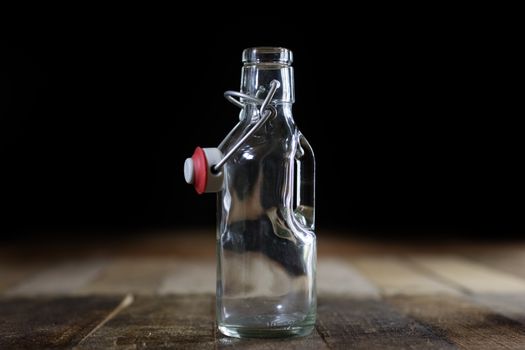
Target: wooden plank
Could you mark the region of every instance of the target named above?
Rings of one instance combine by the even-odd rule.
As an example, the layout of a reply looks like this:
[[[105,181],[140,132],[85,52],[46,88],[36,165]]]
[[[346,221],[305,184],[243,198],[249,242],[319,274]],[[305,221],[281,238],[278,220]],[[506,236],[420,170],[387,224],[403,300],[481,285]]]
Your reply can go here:
[[[201,295],[199,296],[138,296],[130,307],[126,308],[94,333],[79,343],[77,349],[133,349],[137,348],[168,349],[174,348],[181,349],[206,349],[215,347],[215,339],[214,310],[215,304],[214,297],[210,295]]]
[[[331,258],[322,258],[318,261],[317,270],[317,287],[319,295],[324,293],[345,295],[356,297],[379,298],[379,289],[362,275],[347,261],[343,259]],[[185,294],[208,293],[215,293],[216,285],[216,263],[211,261],[176,261],[174,265],[173,271],[169,272],[159,288],[159,294]]]
[[[74,297],[54,298],[50,297],[30,298],[0,298],[0,349],[45,349],[49,348],[60,349],[70,348],[76,344],[93,329],[107,318],[123,301],[123,297],[97,297]]]
[[[488,307],[492,310],[518,322],[525,326],[525,294],[521,293],[517,294],[512,294],[507,293],[503,294],[481,294],[470,296],[473,300]]]
[[[345,295],[360,298],[379,298],[379,290],[370,280],[365,277],[347,261],[343,259],[325,257],[321,257],[318,261],[317,270],[317,288],[319,295],[327,294],[334,295]]]
[[[19,262],[15,263],[11,262],[0,262],[0,293],[11,288],[39,271],[43,269],[42,265],[38,265]]]
[[[419,256],[411,258],[415,263],[420,265],[423,270],[425,270],[441,279],[445,282],[464,290],[470,300],[487,307],[495,312],[520,323],[525,324],[525,280],[515,275],[498,270],[484,264],[459,257],[447,256]]]
[[[525,278],[525,249],[507,249],[505,250],[498,250],[487,252],[465,255],[470,260],[478,261],[477,262],[508,273],[521,278]]]
[[[51,268],[42,271],[26,279],[17,285],[6,291],[5,294],[11,296],[57,295],[62,295],[71,294],[80,289],[94,279],[107,264],[107,261],[102,259],[92,259],[81,261],[71,261],[59,264]]]
[[[327,349],[321,337],[315,332],[311,335],[303,338],[283,339],[240,339],[230,338],[219,334],[216,329],[214,317],[215,300],[213,295],[197,295],[191,296],[172,295],[168,296],[139,296],[130,307],[126,309],[80,343],[75,349],[130,349],[141,348],[164,349],[200,349],[217,348],[268,349],[280,349],[284,347],[292,349]]]
[[[468,259],[473,260],[482,265],[488,266],[497,270],[504,271],[514,276],[525,279],[525,251],[514,249],[507,249],[503,251],[499,250],[473,255],[474,254],[467,255]],[[510,293],[481,293],[475,294],[472,298],[478,302],[488,306],[493,310],[521,323],[525,326],[525,293]]]
[[[359,257],[351,259],[352,263],[357,267],[359,271],[379,287],[383,295],[394,295],[398,294],[409,295],[436,294],[459,295],[459,291],[451,287],[416,270],[410,263],[400,258],[389,256],[369,256],[367,257]]]
[[[390,306],[379,300],[353,299],[338,297],[320,298],[319,302],[317,328],[323,338],[331,349],[457,349],[452,343],[436,335],[430,330],[414,320],[399,313]]]
[[[174,263],[174,267],[172,271],[168,272],[159,289],[159,294],[214,294],[216,289],[216,263],[209,261],[178,261]]]
[[[96,279],[79,290],[79,293],[90,294],[121,294],[126,293],[149,294],[155,294],[158,290],[166,276],[175,269],[175,264],[174,260],[165,258],[143,258],[121,258],[114,261],[101,272]]]
[[[493,312],[487,308],[466,300],[450,296],[397,296],[387,298],[388,303],[392,305],[398,310],[430,327],[434,333],[451,340],[460,348],[465,349],[495,350],[500,349],[523,349],[525,345],[525,329],[518,323],[503,316]]]
[[[451,285],[455,285],[469,293],[477,294],[486,293],[525,293],[525,280],[504,272],[468,260],[457,256],[435,256],[413,256],[411,260],[425,270]]]

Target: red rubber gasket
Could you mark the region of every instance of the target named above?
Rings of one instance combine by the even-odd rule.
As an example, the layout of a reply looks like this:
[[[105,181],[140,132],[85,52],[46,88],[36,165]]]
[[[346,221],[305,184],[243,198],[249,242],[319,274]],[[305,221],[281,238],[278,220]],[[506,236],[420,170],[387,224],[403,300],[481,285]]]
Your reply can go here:
[[[207,182],[207,161],[206,156],[202,148],[197,147],[194,152],[192,156],[194,172],[194,187],[197,193],[200,194],[204,193],[206,188]]]

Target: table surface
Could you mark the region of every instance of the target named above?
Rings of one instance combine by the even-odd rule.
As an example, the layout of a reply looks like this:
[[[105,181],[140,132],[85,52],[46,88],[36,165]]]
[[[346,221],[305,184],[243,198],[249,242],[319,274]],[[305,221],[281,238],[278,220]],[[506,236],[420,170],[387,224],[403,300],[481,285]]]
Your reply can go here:
[[[214,233],[210,231],[168,232],[107,238],[79,238],[60,243],[45,241],[18,242],[0,245],[0,349],[48,348],[105,349],[204,349],[212,348],[292,349],[525,349],[525,243],[422,243],[366,240],[320,232],[318,236],[318,315],[315,331],[308,337],[287,339],[232,339],[218,333],[214,321],[215,265]]]

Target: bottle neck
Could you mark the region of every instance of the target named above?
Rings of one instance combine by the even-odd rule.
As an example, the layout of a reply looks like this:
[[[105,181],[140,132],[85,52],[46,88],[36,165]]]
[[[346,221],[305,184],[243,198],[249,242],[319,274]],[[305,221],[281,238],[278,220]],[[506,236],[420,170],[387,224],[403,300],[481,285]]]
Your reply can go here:
[[[294,123],[293,119],[292,110],[292,103],[282,102],[274,106],[276,113],[274,119],[284,119],[290,122]],[[252,103],[247,103],[245,108],[241,112],[241,119],[244,119],[250,123],[257,121],[260,117],[259,110],[260,106],[258,106]]]
[[[288,105],[291,109],[291,104],[295,102],[294,85],[294,80],[293,67],[287,64],[276,62],[267,62],[263,63],[245,63],[242,69],[241,86],[240,91],[245,94],[259,98],[264,99],[268,91],[271,80],[279,80],[280,86],[276,91],[271,103],[277,106],[282,105]]]

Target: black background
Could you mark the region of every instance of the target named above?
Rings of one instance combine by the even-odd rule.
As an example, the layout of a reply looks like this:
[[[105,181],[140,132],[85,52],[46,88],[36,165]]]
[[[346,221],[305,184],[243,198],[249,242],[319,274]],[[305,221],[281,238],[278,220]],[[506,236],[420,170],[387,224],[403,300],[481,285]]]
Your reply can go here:
[[[187,25],[166,17],[128,20],[113,17],[103,23],[92,21],[15,27],[2,38],[1,171],[2,237],[19,237],[21,233],[48,231],[125,232],[145,228],[211,227],[215,221],[215,195],[198,196],[183,180],[182,164],[196,146],[216,146],[234,125],[239,111],[223,99],[222,91],[239,88],[242,49],[253,46],[284,46],[294,51],[296,83],[295,120],[315,149],[318,169],[317,227],[380,233],[397,237],[415,237],[431,232],[433,238],[452,236],[493,238],[523,235],[523,134],[520,120],[523,116],[517,76],[519,48],[510,36],[512,28],[446,20],[388,21],[371,19],[359,24],[340,21],[292,23],[283,18],[272,21],[251,16],[213,23],[189,20]]]

